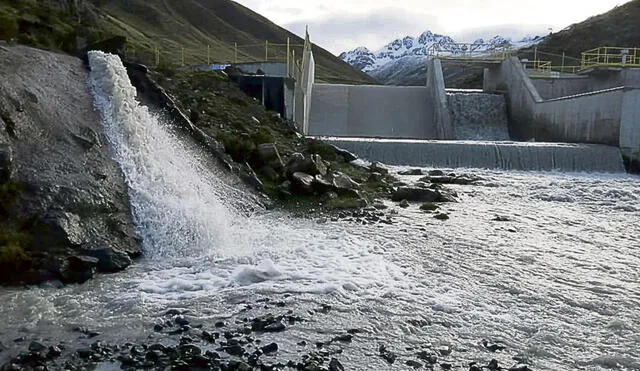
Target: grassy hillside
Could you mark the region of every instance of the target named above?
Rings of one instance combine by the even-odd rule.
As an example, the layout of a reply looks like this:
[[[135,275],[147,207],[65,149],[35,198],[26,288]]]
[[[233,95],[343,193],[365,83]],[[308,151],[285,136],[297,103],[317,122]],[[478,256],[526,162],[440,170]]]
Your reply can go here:
[[[582,22],[570,26],[563,30],[548,36],[537,48],[546,52],[560,54],[564,51],[567,55],[579,58],[582,52],[602,46],[635,47],[640,47],[640,0],[635,0],[617,7],[606,13],[592,17]]]
[[[187,63],[205,63],[209,54],[211,62],[226,62],[234,59],[234,43],[241,46],[238,51],[238,61],[264,60],[265,54],[265,40],[272,44],[285,44],[289,37],[292,44],[303,44],[303,40],[249,9],[229,0],[80,0],[77,5],[73,0],[3,0],[0,4],[0,39],[16,38],[21,42],[33,46],[70,52],[75,44],[76,37],[86,38],[91,42],[110,36],[125,36],[128,41],[128,55],[142,62],[151,63],[154,59],[154,48],[159,47],[161,63],[176,63],[182,60],[182,52]],[[349,65],[318,46],[314,46],[318,80],[333,82],[375,83],[374,79]],[[286,47],[270,47],[269,58],[279,57],[284,58]],[[256,45],[251,48],[244,45]]]

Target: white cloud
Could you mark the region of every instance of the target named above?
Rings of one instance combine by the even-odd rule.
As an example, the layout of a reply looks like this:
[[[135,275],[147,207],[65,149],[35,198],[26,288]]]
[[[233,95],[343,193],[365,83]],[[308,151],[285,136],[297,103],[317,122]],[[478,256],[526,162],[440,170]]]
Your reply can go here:
[[[426,30],[446,34],[462,41],[469,41],[476,37],[487,37],[499,34],[508,37],[517,37],[528,34],[546,34],[548,27],[557,31],[591,16],[605,12],[629,0],[599,0],[595,1],[573,0],[548,0],[526,1],[500,0],[298,0],[235,0],[279,24],[299,34],[304,33],[304,25],[309,24],[312,40],[335,53],[359,46],[366,46],[375,50],[393,39],[409,35],[416,36]],[[515,34],[504,34],[511,31]]]

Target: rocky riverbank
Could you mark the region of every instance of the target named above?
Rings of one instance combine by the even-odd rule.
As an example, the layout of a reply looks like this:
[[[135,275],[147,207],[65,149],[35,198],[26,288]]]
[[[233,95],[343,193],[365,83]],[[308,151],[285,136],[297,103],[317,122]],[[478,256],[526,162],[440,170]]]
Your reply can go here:
[[[146,341],[115,343],[104,341],[100,333],[84,327],[69,329],[78,339],[73,343],[15,338],[12,346],[23,351],[0,367],[2,371],[57,369],[73,370],[118,368],[128,370],[140,369],[159,370],[272,370],[339,371],[353,369],[363,369],[362,365],[349,364],[343,353],[369,336],[366,329],[356,328],[345,328],[341,333],[326,333],[323,340],[301,339],[292,344],[290,339],[285,340],[287,333],[309,321],[322,321],[330,318],[333,309],[329,304],[299,313],[288,307],[293,298],[288,294],[276,297],[264,297],[240,303],[240,315],[222,320],[207,322],[199,321],[197,314],[184,309],[169,309],[162,315],[146,324],[150,334]],[[511,367],[505,367],[493,358],[487,363],[481,362],[459,363],[451,347],[435,347],[428,345],[421,348],[403,348],[400,344],[383,343],[367,352],[368,356],[382,361],[388,369],[436,369],[443,370],[462,369],[471,371],[490,370],[528,371],[530,367],[520,362],[527,361],[516,356]],[[487,354],[508,352],[504,344],[480,340]],[[298,357],[281,357],[282,352],[297,353]],[[424,327],[427,323],[411,322],[412,326]],[[0,345],[0,352],[6,347]]]

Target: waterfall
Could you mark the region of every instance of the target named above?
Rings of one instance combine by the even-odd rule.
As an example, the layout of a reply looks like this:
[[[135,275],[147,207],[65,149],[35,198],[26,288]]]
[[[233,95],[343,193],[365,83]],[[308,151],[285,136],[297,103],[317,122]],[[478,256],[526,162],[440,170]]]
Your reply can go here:
[[[143,246],[146,256],[163,256],[184,255],[194,250],[201,252],[212,251],[214,247],[225,245],[232,237],[228,235],[230,224],[239,218],[220,201],[224,198],[223,187],[216,186],[216,181],[196,147],[180,140],[161,119],[136,100],[136,93],[118,56],[97,52],[89,52],[89,60],[91,71],[89,81],[96,107],[100,110],[106,136],[113,150],[115,160],[119,163],[128,186],[131,206],[138,234],[143,238]]]
[[[505,97],[500,94],[488,94],[480,91],[466,90],[447,90],[447,99],[455,134],[456,140],[474,140],[507,141],[510,139],[508,129],[508,123],[506,103]]]
[[[329,143],[348,150],[370,161],[378,161],[393,165],[398,165],[452,168],[479,168],[513,170],[614,173],[625,172],[619,148],[601,145],[557,143],[507,142],[461,141],[388,140],[375,140],[359,138],[327,138]]]

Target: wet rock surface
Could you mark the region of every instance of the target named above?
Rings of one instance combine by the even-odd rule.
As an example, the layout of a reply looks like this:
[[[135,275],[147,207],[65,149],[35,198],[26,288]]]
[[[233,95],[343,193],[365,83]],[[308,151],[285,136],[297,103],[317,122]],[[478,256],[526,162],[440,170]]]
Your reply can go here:
[[[86,71],[81,59],[19,46],[8,46],[0,49],[0,57],[3,61],[0,72],[0,182],[12,181],[19,190],[7,213],[9,219],[30,235],[33,239],[21,246],[29,263],[11,274],[1,273],[0,283],[35,283],[54,278],[72,282],[79,282],[92,275],[87,268],[80,276],[74,274],[83,270],[73,262],[76,256],[89,256],[97,259],[96,270],[110,272],[124,268],[141,252],[131,219],[126,185],[118,164],[114,161],[102,132],[102,123],[93,106],[93,99],[86,84]]]

